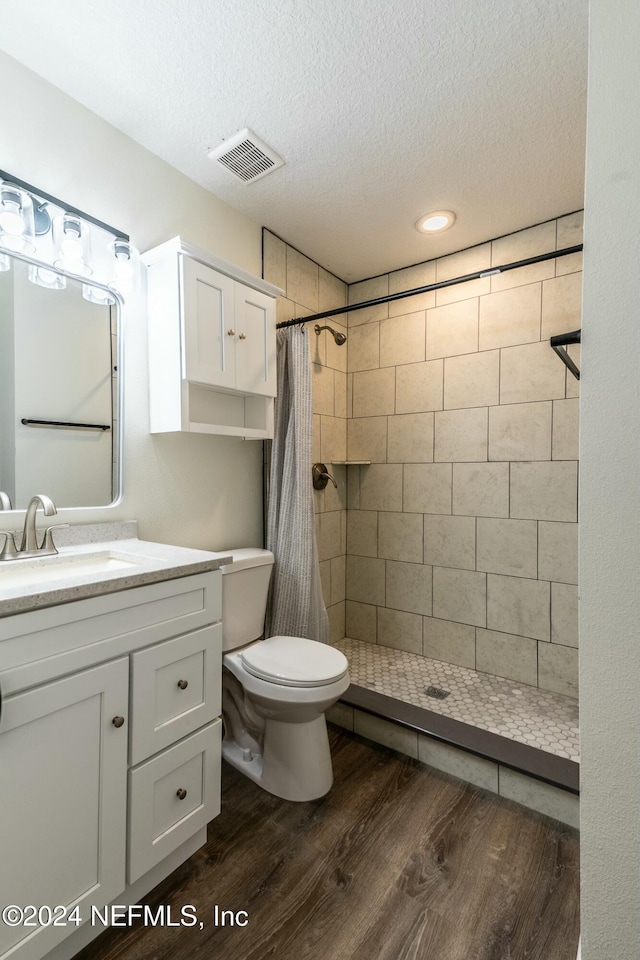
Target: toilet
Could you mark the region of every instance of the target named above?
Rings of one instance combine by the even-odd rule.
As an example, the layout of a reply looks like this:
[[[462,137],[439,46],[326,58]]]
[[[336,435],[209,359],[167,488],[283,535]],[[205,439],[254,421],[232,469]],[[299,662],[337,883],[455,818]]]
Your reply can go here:
[[[347,660],[341,652],[328,645],[300,637],[280,636],[262,639],[269,584],[275,557],[270,551],[254,548],[225,551],[233,557],[233,563],[222,566],[223,677],[222,685],[224,733],[221,753],[230,764],[272,794],[287,800],[306,801],[324,796],[332,787],[333,774],[324,712],[346,691],[350,683]]]

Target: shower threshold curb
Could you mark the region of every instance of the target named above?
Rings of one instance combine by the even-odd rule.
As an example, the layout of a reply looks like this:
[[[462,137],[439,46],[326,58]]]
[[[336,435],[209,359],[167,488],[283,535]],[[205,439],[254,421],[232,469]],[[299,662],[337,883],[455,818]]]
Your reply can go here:
[[[575,795],[579,795],[579,764],[573,761],[442,715],[421,707],[408,703],[352,683],[340,700],[344,705],[356,708],[488,760],[498,763]]]

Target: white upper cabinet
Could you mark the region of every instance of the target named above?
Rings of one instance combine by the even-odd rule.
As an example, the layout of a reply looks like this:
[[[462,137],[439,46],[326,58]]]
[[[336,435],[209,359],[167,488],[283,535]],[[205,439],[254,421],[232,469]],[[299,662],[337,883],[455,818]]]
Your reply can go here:
[[[276,393],[275,300],[281,291],[275,286],[175,238],[143,255],[148,268],[150,399],[151,432],[187,431],[217,433],[261,439],[273,436],[273,399]]]

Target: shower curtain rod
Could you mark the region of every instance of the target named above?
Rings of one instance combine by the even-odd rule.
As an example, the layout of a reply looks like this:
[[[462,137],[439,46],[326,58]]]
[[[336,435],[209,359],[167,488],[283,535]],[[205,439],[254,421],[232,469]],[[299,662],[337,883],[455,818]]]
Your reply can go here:
[[[535,264],[575,253],[581,252],[583,248],[582,243],[574,246],[499,266],[476,272],[459,277],[434,283],[404,291],[350,305],[321,312],[302,318],[285,321],[276,324],[276,329],[285,328],[339,315],[368,307],[382,304],[473,280],[500,274],[515,269]]]

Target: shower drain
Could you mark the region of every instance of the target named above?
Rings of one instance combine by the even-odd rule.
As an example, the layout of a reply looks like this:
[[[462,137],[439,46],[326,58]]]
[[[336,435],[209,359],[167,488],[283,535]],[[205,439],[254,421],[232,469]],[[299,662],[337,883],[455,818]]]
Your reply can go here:
[[[450,694],[450,691],[438,687],[432,686],[428,686],[424,691],[426,695],[436,699],[443,700],[447,698]]]

